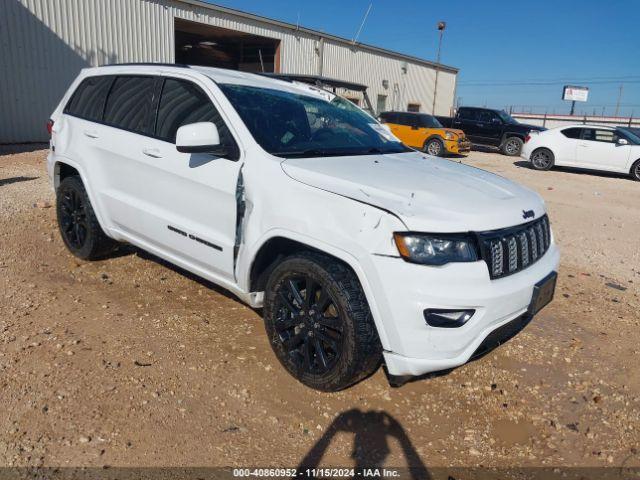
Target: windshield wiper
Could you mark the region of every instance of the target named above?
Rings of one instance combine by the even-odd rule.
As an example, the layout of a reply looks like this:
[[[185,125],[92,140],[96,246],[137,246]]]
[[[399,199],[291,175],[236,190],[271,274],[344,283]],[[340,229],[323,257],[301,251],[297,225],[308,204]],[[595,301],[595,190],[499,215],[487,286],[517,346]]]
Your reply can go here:
[[[311,149],[296,151],[290,151],[274,153],[274,155],[282,157],[291,158],[317,157],[324,156],[348,156],[371,155],[377,155],[397,153],[403,153],[411,151],[410,149],[395,149],[386,151],[376,147],[373,147],[360,150],[335,150],[315,149]]]
[[[280,152],[274,153],[274,155],[284,157],[307,157],[330,156],[334,156],[349,155],[349,152],[341,151],[336,151],[320,149],[308,149],[306,150],[294,151],[290,151]]]

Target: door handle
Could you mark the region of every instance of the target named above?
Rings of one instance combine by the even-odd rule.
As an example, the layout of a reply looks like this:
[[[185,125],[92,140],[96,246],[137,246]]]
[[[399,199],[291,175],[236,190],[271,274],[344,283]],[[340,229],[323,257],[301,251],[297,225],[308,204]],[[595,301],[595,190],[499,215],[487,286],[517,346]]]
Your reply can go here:
[[[577,146],[585,148],[589,146],[586,144],[580,144]]]
[[[99,138],[99,136],[97,132],[95,131],[91,131],[85,130],[84,133],[84,135],[90,138],[97,139],[95,138]]]
[[[148,148],[143,150],[142,152],[146,155],[153,158],[162,158],[162,156],[159,150],[158,149]]]
[[[485,125],[482,123],[476,123],[476,126],[478,127],[482,127]]]

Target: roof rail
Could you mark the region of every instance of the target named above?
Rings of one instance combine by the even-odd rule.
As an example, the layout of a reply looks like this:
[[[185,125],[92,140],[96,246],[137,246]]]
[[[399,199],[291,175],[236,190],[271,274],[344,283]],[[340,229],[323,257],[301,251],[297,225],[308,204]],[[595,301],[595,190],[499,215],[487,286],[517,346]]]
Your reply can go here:
[[[162,66],[171,67],[186,68],[190,68],[190,66],[185,64],[172,63],[154,62],[132,62],[128,63],[117,63],[102,65],[99,67],[103,67],[134,66]]]

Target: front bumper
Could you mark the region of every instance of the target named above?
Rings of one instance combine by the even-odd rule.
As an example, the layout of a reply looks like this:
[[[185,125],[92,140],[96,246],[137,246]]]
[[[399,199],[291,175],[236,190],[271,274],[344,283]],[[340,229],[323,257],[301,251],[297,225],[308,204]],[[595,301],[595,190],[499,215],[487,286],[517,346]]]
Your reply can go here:
[[[468,153],[471,149],[471,143],[466,139],[453,140],[449,140],[445,141],[445,146],[446,150],[450,153],[458,154],[463,153]]]
[[[452,368],[466,363],[474,354],[483,342],[493,331],[526,314],[531,301],[535,284],[559,267],[559,251],[553,242],[545,255],[527,269],[502,279],[490,280],[487,267],[484,261],[469,263],[452,263],[438,268],[408,263],[398,258],[376,257],[374,262],[378,277],[381,281],[381,291],[375,292],[378,304],[385,303],[387,316],[381,319],[388,343],[385,347],[384,357],[389,373],[397,376],[420,375],[430,372]],[[450,309],[475,309],[475,314],[467,323],[457,328],[438,328],[427,325],[422,312],[427,308]]]

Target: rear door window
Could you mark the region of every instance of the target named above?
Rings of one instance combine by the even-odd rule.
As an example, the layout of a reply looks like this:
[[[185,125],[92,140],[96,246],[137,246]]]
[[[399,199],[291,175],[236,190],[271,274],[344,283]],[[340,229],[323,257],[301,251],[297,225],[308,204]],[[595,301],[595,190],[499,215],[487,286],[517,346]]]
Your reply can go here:
[[[96,76],[89,77],[82,81],[73,94],[69,102],[65,108],[64,113],[69,114],[85,119],[95,121],[101,121],[108,92],[115,77],[113,76]]]
[[[220,138],[221,144],[227,147],[236,159],[238,149],[230,131],[210,99],[201,88],[189,81],[170,78],[166,78],[162,88],[155,128],[155,136],[160,139],[175,144],[177,130],[184,125],[201,122],[210,122],[216,125]]]
[[[142,134],[148,135],[152,133],[153,105],[153,95],[156,78],[149,76],[118,76],[115,81],[108,96],[104,116],[104,122],[115,127]]]
[[[472,109],[464,108],[460,108],[459,111],[458,115],[461,119],[474,121],[478,119],[477,111]]]

